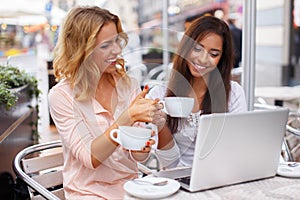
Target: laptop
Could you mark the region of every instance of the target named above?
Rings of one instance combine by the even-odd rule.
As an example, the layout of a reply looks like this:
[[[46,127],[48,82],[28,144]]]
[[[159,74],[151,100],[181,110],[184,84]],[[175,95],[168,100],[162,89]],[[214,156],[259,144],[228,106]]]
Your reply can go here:
[[[239,183],[261,179],[275,176],[280,158],[282,146],[289,110],[284,108],[280,108],[272,110],[267,110],[251,111],[243,113],[219,113],[207,115],[201,115],[200,120],[199,131],[196,140],[196,144],[194,158],[192,167],[177,168],[155,172],[154,176],[170,178],[178,180],[183,188],[191,192],[200,191]]]

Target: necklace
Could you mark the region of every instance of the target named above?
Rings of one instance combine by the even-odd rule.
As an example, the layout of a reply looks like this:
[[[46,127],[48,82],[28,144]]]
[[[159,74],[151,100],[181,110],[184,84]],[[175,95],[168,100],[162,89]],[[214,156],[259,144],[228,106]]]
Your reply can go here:
[[[187,120],[190,126],[194,127],[198,127],[200,124],[199,125],[200,121],[200,117],[203,111],[201,110],[199,110],[199,111],[195,113],[191,113],[188,117]]]

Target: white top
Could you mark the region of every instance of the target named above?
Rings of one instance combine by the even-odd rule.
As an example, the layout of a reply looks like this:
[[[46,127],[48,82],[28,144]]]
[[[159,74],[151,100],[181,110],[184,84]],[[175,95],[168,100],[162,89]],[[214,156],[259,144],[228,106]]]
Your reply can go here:
[[[162,167],[191,166],[192,166],[195,147],[196,137],[198,131],[198,127],[197,123],[201,113],[197,112],[198,113],[191,113],[188,118],[184,118],[180,121],[178,130],[180,131],[173,134],[175,144],[174,147],[168,150],[157,150],[155,151],[158,158]],[[245,96],[243,88],[236,82],[231,81],[231,90],[229,99],[228,112],[246,112],[247,108]],[[153,99],[158,98],[163,99],[165,95],[166,87],[164,86],[156,86],[150,90],[147,97]]]

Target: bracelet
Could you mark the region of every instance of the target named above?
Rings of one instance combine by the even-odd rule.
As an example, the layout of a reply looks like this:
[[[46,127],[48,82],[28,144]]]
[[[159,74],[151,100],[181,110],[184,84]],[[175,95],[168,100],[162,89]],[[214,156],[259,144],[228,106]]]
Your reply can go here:
[[[133,151],[129,150],[129,154],[131,159],[137,162],[143,163],[144,162],[148,160],[150,156],[151,152],[151,151],[148,152],[148,156],[143,160],[141,161],[137,161],[132,154],[132,152]]]

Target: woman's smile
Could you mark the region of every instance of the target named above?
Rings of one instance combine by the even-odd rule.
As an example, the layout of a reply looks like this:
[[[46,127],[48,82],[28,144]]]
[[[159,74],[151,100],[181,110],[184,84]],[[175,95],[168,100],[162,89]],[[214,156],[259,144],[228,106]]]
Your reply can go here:
[[[199,71],[199,72],[204,70],[208,68],[208,67],[198,64],[194,62],[192,62],[193,67],[198,71]]]

